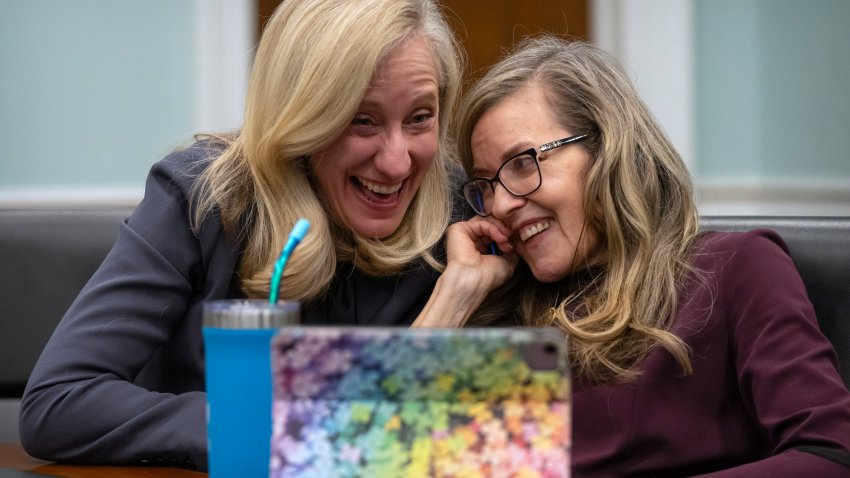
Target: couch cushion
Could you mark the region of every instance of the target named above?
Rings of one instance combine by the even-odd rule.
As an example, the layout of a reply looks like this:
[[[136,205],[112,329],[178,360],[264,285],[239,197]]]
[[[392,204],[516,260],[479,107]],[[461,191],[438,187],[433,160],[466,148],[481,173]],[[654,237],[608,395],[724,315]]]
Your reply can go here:
[[[0,209],[0,319],[2,326],[0,343],[0,396],[12,397],[21,395],[29,375],[48,338],[71,303],[102,261],[116,239],[121,221],[130,215],[132,209],[128,207],[99,207],[86,209]]]

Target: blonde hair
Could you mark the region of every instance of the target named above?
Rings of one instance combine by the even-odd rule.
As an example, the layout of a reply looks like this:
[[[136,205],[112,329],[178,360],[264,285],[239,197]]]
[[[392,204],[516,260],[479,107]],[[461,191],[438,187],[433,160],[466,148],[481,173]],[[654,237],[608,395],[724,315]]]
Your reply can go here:
[[[485,110],[533,82],[544,86],[553,115],[573,134],[590,134],[587,140],[577,145],[586,149],[591,159],[585,178],[583,210],[586,218],[585,230],[593,230],[600,239],[605,262],[601,270],[584,273],[586,281],[575,290],[564,292],[566,283],[582,275],[581,271],[553,287],[534,282],[525,266],[506,289],[521,296],[521,306],[512,312],[524,325],[557,325],[568,334],[574,373],[588,383],[635,379],[640,361],[659,344],[675,357],[685,375],[691,373],[689,350],[682,340],[670,332],[677,310],[679,289],[692,271],[690,251],[698,232],[698,215],[686,166],[637,94],[629,78],[613,58],[592,45],[546,36],[525,41],[493,68],[470,90],[461,107],[459,151],[464,167],[471,172],[472,156],[469,142],[472,130]],[[491,294],[490,303],[476,319],[480,322],[493,320],[495,310],[503,312],[509,307],[504,288]]]
[[[442,236],[450,217],[448,166],[455,154],[448,133],[458,92],[462,66],[458,46],[437,5],[431,0],[287,0],[280,5],[268,22],[256,52],[248,88],[244,123],[239,134],[214,136],[226,145],[221,155],[213,161],[197,182],[194,222],[197,228],[208,213],[218,212],[226,232],[245,246],[238,269],[243,292],[250,297],[267,296],[274,262],[296,220],[302,216],[311,222],[311,230],[292,256],[285,271],[281,298],[309,301],[323,295],[334,275],[338,261],[351,261],[359,269],[371,275],[397,275],[420,257],[435,268],[441,266],[429,252]],[[430,43],[439,75],[439,142],[437,155],[426,175],[398,230],[381,240],[360,237],[331,223],[310,179],[309,154],[329,145],[350,123],[379,63],[396,46],[413,34],[420,34]]]

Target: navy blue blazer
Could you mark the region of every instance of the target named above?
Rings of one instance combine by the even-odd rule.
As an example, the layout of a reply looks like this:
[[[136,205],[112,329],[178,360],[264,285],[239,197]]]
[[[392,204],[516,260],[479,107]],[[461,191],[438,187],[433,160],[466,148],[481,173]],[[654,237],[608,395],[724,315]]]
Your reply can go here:
[[[157,464],[202,469],[207,468],[203,348],[201,330],[203,301],[241,297],[235,272],[241,246],[226,237],[217,216],[210,215],[195,235],[189,225],[189,195],[196,177],[220,151],[202,142],[187,149],[172,153],[153,167],[149,175],[143,200],[122,226],[115,245],[61,321],[46,346],[31,375],[23,397],[20,421],[21,443],[31,456],[55,461],[108,464]],[[302,322],[313,324],[350,324],[405,325],[413,321],[428,299],[439,274],[424,263],[416,263],[403,275],[379,278],[364,275],[341,263],[328,293],[320,301],[303,306]]]

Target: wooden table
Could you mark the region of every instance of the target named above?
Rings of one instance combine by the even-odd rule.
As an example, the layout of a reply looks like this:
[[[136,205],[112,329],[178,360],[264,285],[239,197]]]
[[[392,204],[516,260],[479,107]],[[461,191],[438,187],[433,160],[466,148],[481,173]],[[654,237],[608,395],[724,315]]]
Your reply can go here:
[[[11,469],[51,476],[81,478],[135,478],[139,477],[154,478],[204,478],[209,476],[205,473],[174,468],[158,467],[112,466],[74,465],[57,464],[41,460],[28,456],[19,444],[5,443],[0,443],[0,477],[5,469]]]

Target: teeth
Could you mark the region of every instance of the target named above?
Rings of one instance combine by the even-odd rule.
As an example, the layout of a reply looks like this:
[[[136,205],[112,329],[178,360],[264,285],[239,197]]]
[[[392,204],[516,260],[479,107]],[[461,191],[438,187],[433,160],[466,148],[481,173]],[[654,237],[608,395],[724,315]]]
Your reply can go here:
[[[520,231],[519,235],[521,240],[524,242],[533,236],[543,231],[548,229],[552,224],[552,220],[545,220],[538,223],[532,225]]]
[[[398,191],[401,187],[403,183],[399,183],[395,185],[382,185],[372,182],[361,177],[357,177],[358,181],[367,189],[375,193],[386,195],[394,193]]]

